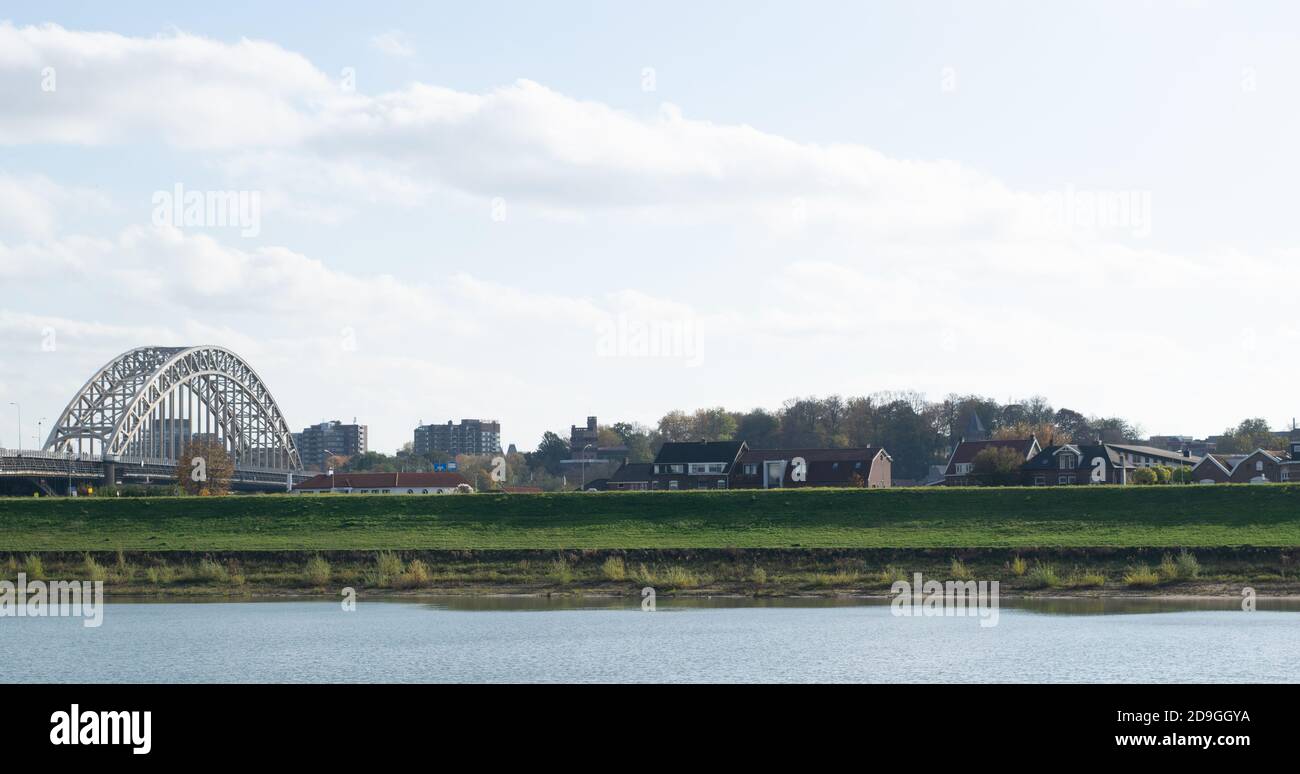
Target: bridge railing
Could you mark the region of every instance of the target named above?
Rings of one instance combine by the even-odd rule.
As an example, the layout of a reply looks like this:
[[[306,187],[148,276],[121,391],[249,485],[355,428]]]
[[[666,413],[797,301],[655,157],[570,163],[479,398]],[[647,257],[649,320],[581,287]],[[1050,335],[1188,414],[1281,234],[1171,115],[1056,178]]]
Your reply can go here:
[[[53,460],[67,460],[89,462],[100,462],[100,457],[95,454],[85,452],[79,453],[75,452],[55,451],[40,449],[20,449],[0,448],[0,458],[7,457],[17,457]]]

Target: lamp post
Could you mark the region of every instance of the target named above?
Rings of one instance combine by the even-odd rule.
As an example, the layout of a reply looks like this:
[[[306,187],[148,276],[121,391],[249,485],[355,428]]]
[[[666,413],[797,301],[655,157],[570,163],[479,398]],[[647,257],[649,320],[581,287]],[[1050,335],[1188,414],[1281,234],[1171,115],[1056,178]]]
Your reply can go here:
[[[585,481],[586,449],[592,448],[592,444],[586,444],[581,451],[582,457],[582,482],[579,491],[585,491]]]
[[[38,431],[36,439],[36,444],[35,448],[40,449],[44,449],[40,441],[43,424],[46,420],[45,416],[38,419]]]
[[[18,453],[21,457],[22,435],[22,428],[21,407],[20,403],[11,401],[10,404],[17,408],[18,427]]]
[[[331,494],[334,493],[335,485],[335,470],[331,465],[329,468],[329,472],[331,479]],[[327,462],[334,453],[330,450],[322,448],[322,450],[325,454],[324,460]]]

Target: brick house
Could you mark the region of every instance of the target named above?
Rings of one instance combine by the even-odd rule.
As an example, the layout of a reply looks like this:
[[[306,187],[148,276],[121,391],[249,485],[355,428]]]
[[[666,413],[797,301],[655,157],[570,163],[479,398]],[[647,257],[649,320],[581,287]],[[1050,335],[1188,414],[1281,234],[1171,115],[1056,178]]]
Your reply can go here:
[[[319,474],[293,486],[293,493],[301,495],[310,494],[398,494],[421,495],[448,494],[474,491],[470,484],[460,473],[452,472],[400,473],[396,472]]]
[[[883,448],[869,446],[857,448],[823,449],[816,448],[771,450],[749,449],[743,452],[730,477],[730,487],[740,489],[757,489],[815,487],[846,487],[889,488],[892,484],[892,459]]]
[[[626,463],[611,475],[606,482],[605,487],[607,491],[642,491],[649,490],[653,467],[653,463]]]
[[[1192,470],[1192,481],[1201,484],[1228,483],[1231,479],[1232,471],[1241,460],[1245,459],[1245,455],[1207,454]]]
[[[728,481],[741,455],[747,448],[743,441],[702,441],[668,442],[663,445],[650,467],[649,490],[724,489],[728,488]]]
[[[944,470],[943,482],[945,486],[970,486],[980,484],[971,475],[974,458],[980,452],[990,448],[1009,448],[1021,455],[1026,462],[1040,452],[1040,446],[1033,435],[1026,439],[984,440],[969,440],[961,439],[950,455]]]
[[[1134,470],[1161,466],[1194,468],[1202,459],[1159,448],[1127,444],[1096,443],[1048,445],[1022,467],[1023,484],[1034,486],[1088,484],[1092,483],[1121,485],[1129,483],[1129,476]]]

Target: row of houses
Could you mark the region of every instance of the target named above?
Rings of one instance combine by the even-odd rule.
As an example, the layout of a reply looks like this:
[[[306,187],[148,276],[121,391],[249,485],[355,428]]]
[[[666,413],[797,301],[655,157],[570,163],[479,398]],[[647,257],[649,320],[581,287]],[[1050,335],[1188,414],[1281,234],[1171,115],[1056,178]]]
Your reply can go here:
[[[889,488],[892,484],[892,459],[883,448],[869,446],[854,448],[752,449],[743,441],[701,441],[665,443],[651,463],[625,463],[608,478],[591,481],[587,490],[631,491],[717,489],[762,489],[828,486],[839,487]]]
[[[1030,486],[1076,485],[1083,484],[1129,484],[1134,471],[1141,468],[1167,467],[1190,471],[1189,480],[1199,483],[1250,483],[1300,481],[1300,433],[1292,432],[1288,450],[1257,450],[1251,454],[1235,455],[1208,454],[1203,457],[1192,455],[1189,450],[1176,451],[1152,446],[1097,441],[1090,444],[1050,444],[1041,447],[1036,438],[996,440],[961,440],[954,448],[944,469],[943,484],[950,486],[977,485],[981,483],[975,472],[975,458],[984,450],[996,448],[1009,449],[1024,460],[1019,473],[1019,484]]]

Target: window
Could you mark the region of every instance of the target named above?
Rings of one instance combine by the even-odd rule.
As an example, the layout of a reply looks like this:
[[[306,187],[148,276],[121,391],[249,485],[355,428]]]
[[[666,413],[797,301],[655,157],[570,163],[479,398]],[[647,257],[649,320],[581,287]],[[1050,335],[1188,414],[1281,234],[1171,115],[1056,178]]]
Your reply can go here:
[[[757,463],[748,463],[744,465],[744,474],[748,476],[753,476],[757,475],[758,471],[758,467]]]
[[[702,475],[722,473],[725,469],[725,463],[690,463],[688,472],[692,475]]]
[[[1034,485],[1039,486],[1046,485],[1046,476],[1042,475],[1036,475],[1034,479]]]
[[[956,463],[956,471],[957,475],[966,475],[970,473],[973,467],[973,463]]]
[[[676,490],[679,488],[678,481],[672,479],[669,483],[668,488],[671,490]]]
[[[717,489],[727,489],[727,479],[717,479]]]
[[[1257,472],[1264,472],[1264,461],[1257,461],[1255,464],[1255,468]]]
[[[1073,469],[1077,468],[1078,462],[1078,456],[1073,453],[1064,453],[1059,456],[1059,469]]]
[[[1077,480],[1076,476],[1072,475],[1062,475],[1058,477],[1058,484],[1075,484]]]

